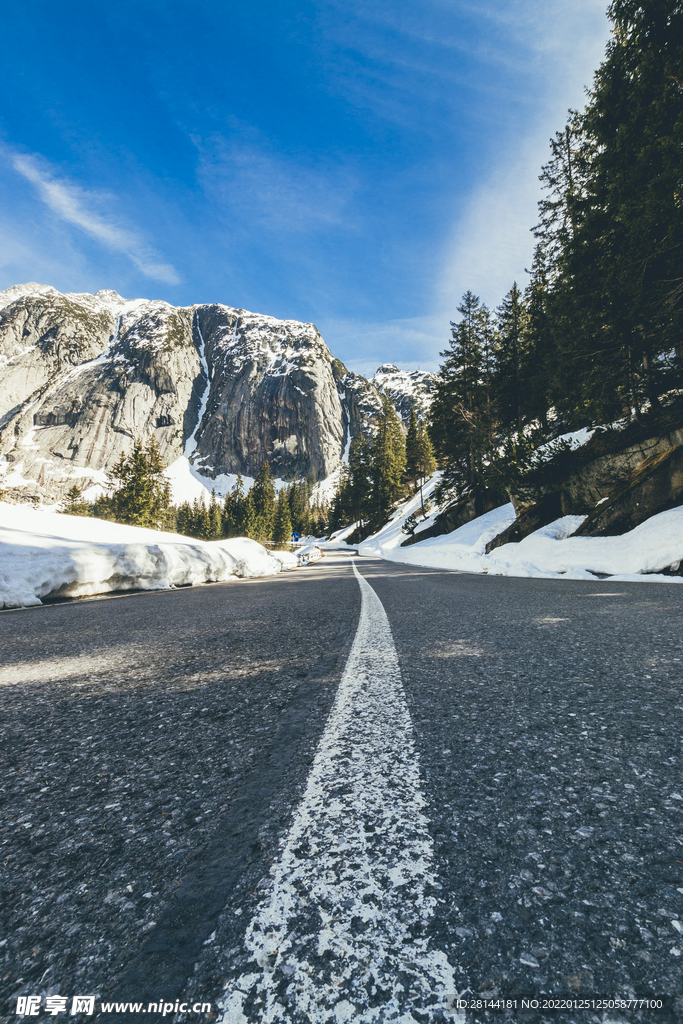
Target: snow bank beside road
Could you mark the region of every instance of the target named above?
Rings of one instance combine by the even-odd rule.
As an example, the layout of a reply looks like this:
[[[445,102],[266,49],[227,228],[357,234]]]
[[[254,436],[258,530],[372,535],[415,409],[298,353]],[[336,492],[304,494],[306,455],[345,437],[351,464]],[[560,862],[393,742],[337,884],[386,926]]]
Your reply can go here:
[[[36,605],[47,596],[76,597],[129,589],[167,589],[177,586],[226,580],[232,577],[252,577],[272,575],[297,565],[297,557],[285,552],[270,553],[257,542],[245,538],[205,542],[178,535],[82,517],[70,516],[0,502],[0,608]]]
[[[595,580],[597,574],[605,574],[620,582],[683,582],[683,577],[662,575],[662,570],[683,560],[683,508],[674,509],[652,517],[629,533],[613,537],[570,537],[584,519],[579,516],[566,516],[537,531],[518,543],[508,543],[486,555],[486,544],[515,520],[515,512],[510,503],[481,516],[449,534],[431,538],[405,548],[400,546],[407,536],[400,530],[407,517],[419,509],[419,497],[406,502],[399,512],[382,530],[359,545],[359,553],[413,565],[519,577],[550,577]]]
[[[317,543],[312,543],[300,548],[296,552],[297,559],[299,565],[305,565],[318,560],[322,557],[322,553],[320,547]]]

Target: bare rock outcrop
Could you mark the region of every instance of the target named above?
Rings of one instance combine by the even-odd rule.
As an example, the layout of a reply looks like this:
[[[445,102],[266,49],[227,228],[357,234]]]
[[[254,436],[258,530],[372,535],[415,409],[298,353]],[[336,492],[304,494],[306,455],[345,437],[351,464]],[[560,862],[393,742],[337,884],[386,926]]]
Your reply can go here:
[[[314,325],[281,320],[219,305],[197,307],[196,322],[200,349],[204,353],[209,382],[205,406],[197,432],[196,463],[211,475],[240,472],[253,477],[267,458],[274,474],[288,480],[314,473],[322,479],[339,465],[344,443],[343,413],[332,369],[332,356]]]
[[[5,478],[10,485],[17,474],[17,486],[27,487],[22,481],[34,481],[31,492],[45,498],[58,497],[74,483],[101,482],[123,451],[129,451],[135,438],[156,436],[165,464],[175,460],[183,451],[187,412],[200,370],[199,354],[193,342],[192,313],[160,302],[137,303],[112,320],[112,330],[98,354],[76,364],[69,363],[60,367],[36,392],[30,394],[16,414],[10,417],[0,437],[0,452],[11,467]]]
[[[64,295],[38,285],[17,286],[0,294],[1,305],[0,314],[0,424],[6,421],[28,398],[65,369],[77,366],[101,353],[107,345],[115,328],[118,307],[125,304],[116,293],[99,293],[95,296],[85,295]]]
[[[375,385],[357,373],[348,370],[340,360],[335,359],[332,364],[332,368],[343,410],[343,425],[346,442],[345,449],[347,453],[351,441],[361,430],[372,434],[377,417],[382,410],[382,398]]]
[[[523,494],[511,495],[517,514],[516,521],[486,546],[487,553],[508,542],[519,542],[536,530],[565,515],[583,515],[587,517],[575,535],[617,535],[631,530],[651,516],[683,503],[683,482],[682,473],[683,429],[679,426],[680,416],[673,408],[662,421],[658,431],[634,424],[631,438],[627,431],[621,442],[619,432],[598,432],[587,444],[576,450],[562,454],[542,472],[535,471],[536,482]]]
[[[646,459],[630,476],[628,480],[615,490],[606,501],[601,501],[576,532],[576,536],[620,535],[633,529],[652,516],[683,504],[683,443]]]

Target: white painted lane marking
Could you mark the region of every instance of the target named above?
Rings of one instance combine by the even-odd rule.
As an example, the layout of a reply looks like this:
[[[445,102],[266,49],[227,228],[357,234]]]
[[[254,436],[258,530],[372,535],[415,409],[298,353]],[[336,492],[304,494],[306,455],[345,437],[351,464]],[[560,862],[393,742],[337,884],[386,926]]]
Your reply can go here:
[[[273,873],[273,887],[247,929],[245,940],[254,968],[229,985],[222,1002],[223,1024],[306,1022],[310,1024],[393,1021],[405,1024],[419,1022],[464,1021],[464,1015],[450,1007],[457,996],[452,968],[443,952],[431,948],[426,929],[434,913],[433,845],[429,832],[410,718],[403,691],[398,661],[387,616],[377,595],[352,563],[363,596],[359,625],[332,710],[316,754],[304,795]]]

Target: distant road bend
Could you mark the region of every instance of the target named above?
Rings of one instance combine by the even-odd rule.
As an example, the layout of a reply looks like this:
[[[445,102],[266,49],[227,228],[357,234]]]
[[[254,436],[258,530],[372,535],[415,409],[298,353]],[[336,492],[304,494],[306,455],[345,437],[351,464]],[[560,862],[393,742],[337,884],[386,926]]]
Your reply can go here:
[[[165,1020],[245,1022],[524,1021],[683,1021],[683,816],[682,729],[683,588],[667,585],[504,578],[460,574],[334,555],[311,567],[274,578],[59,605],[0,614],[0,699],[2,703],[2,885],[5,945],[0,947],[3,1008],[13,1021],[18,996],[96,994],[95,1014],[82,1020],[149,1020],[148,1003],[167,1004]],[[544,999],[664,999],[662,1010],[634,1006],[544,1009]],[[140,1003],[143,1013],[101,1010],[102,1002]],[[176,1013],[175,1003],[212,1004],[209,1013]],[[521,1012],[521,997],[539,1002]]]

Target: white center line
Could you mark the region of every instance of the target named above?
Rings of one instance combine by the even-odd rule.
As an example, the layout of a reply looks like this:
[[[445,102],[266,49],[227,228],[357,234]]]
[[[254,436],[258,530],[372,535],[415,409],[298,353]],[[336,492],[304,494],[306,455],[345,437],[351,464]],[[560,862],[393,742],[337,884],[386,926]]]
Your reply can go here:
[[[464,1015],[452,1007],[457,997],[453,972],[444,952],[431,948],[427,928],[435,910],[433,852],[412,729],[390,626],[381,601],[352,563],[363,596],[358,629],[304,793],[273,873],[273,886],[246,931],[245,942],[254,967],[227,987],[222,1003],[222,1024],[253,1022],[374,1022],[392,1020],[405,1024],[465,1020]]]

